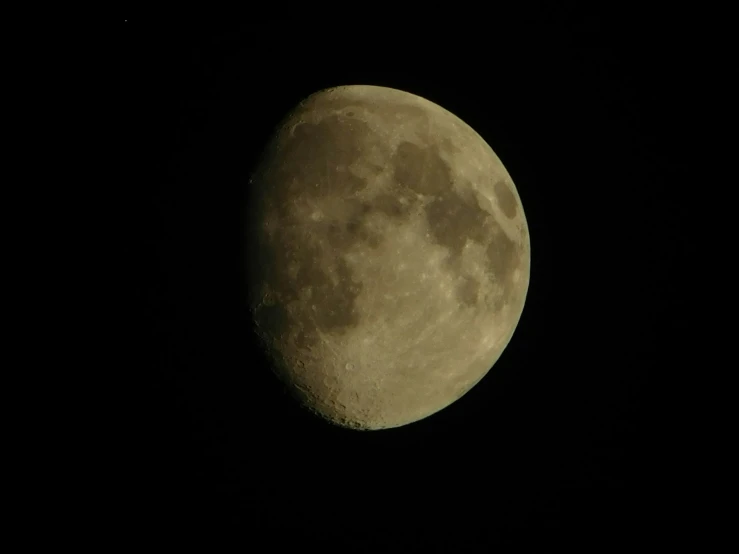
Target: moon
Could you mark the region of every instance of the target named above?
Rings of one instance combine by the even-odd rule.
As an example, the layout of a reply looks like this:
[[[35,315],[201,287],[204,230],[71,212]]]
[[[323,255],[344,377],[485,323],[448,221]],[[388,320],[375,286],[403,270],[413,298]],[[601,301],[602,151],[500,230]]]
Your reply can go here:
[[[248,302],[253,328],[273,368],[303,406],[335,425],[364,431],[398,427],[426,418],[457,401],[486,375],[510,341],[521,316],[529,284],[531,244],[520,196],[503,164],[483,138],[457,116],[426,99],[402,90],[355,84],[320,91],[306,98],[279,123],[250,179],[247,229]]]

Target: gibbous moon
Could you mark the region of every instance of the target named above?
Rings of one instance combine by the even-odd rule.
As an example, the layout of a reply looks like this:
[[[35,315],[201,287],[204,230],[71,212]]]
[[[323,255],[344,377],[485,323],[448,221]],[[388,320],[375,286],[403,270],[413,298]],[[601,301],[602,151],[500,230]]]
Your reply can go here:
[[[498,156],[469,125],[436,104],[407,92],[376,86],[345,86],[317,92],[300,103],[277,127],[250,181],[248,246],[249,306],[255,330],[275,371],[305,407],[334,424],[355,429],[372,430],[397,427],[418,421],[452,404],[480,381],[496,362],[514,333],[523,309],[529,283],[530,247],[527,223],[517,190]]]

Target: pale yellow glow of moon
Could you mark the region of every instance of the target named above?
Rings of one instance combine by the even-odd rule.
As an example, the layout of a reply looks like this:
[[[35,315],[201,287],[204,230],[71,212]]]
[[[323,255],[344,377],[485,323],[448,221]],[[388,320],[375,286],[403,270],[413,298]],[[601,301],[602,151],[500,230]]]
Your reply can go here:
[[[501,160],[471,127],[439,106],[407,92],[375,86],[346,86],[316,93],[297,106],[278,127],[252,180],[248,242],[250,246],[250,307],[258,335],[277,372],[306,407],[335,424],[358,429],[381,429],[404,425],[424,418],[451,404],[474,386],[497,361],[512,336],[522,312],[529,283],[530,247],[527,223],[518,193]]]

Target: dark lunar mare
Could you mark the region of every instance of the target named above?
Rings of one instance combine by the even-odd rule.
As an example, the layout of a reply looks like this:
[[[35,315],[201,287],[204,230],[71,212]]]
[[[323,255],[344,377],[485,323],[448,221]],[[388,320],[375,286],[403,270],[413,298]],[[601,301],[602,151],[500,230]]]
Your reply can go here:
[[[438,146],[434,145],[423,147],[404,141],[399,146],[393,159],[395,180],[403,187],[434,198],[425,208],[426,218],[435,243],[445,247],[450,251],[450,257],[447,262],[454,274],[461,274],[460,257],[468,239],[483,245],[487,240],[491,241],[486,251],[489,275],[499,281],[504,291],[513,291],[510,280],[515,269],[519,266],[521,253],[515,244],[505,233],[492,215],[480,207],[470,187],[463,186],[460,192],[453,187],[453,172],[439,153]],[[477,296],[471,292],[479,287],[479,283],[475,286],[468,277],[457,292],[460,302],[473,306],[477,305]],[[501,186],[512,196],[506,184],[500,181],[496,185],[496,191]],[[509,299],[504,296],[493,308],[499,308]]]

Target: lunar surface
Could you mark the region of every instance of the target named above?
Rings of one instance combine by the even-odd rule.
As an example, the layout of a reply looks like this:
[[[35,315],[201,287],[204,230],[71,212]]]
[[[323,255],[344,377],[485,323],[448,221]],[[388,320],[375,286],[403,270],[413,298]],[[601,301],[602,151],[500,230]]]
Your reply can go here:
[[[348,428],[372,430],[396,427],[418,421],[452,404],[482,379],[499,358],[511,338],[521,316],[529,284],[530,252],[528,229],[518,192],[498,156],[468,124],[434,103],[407,92],[377,86],[347,86],[320,91],[304,100],[279,124],[251,178],[247,240],[249,307],[257,336],[276,372],[305,407],[332,423]]]

